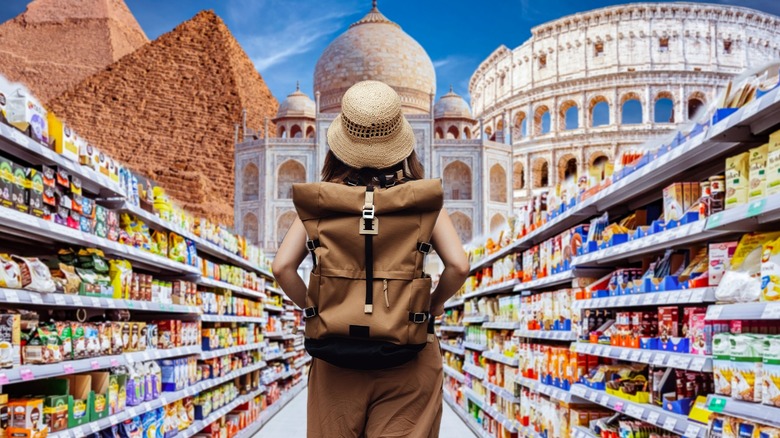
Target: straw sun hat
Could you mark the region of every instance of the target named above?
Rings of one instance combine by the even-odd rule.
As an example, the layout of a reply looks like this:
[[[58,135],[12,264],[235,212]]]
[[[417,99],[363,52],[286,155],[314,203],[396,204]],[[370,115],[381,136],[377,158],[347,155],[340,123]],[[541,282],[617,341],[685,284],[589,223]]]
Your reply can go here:
[[[347,165],[357,169],[366,168],[385,169],[405,160],[413,151],[415,144],[414,134],[411,126],[402,114],[400,98],[390,86],[378,81],[362,81],[349,88],[342,98],[342,111],[336,118],[327,131],[327,138],[330,148],[337,158]]]

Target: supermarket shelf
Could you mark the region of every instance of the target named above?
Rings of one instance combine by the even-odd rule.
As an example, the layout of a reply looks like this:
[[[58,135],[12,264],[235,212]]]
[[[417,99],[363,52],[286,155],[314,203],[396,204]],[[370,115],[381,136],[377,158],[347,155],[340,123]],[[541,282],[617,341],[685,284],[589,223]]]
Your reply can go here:
[[[518,423],[506,418],[504,415],[494,408],[486,403],[482,396],[479,395],[470,388],[463,388],[463,391],[467,398],[479,406],[481,410],[501,424],[505,429],[511,433],[516,433],[518,429]]]
[[[714,411],[713,406],[718,406],[718,411],[725,415],[754,421],[766,425],[776,427],[780,427],[780,408],[764,404],[747,402],[736,400],[729,397],[718,396],[713,394],[708,396],[707,402],[710,409]]]
[[[452,346],[447,343],[446,343],[441,342],[440,345],[442,350],[448,351],[458,355],[464,355],[466,350],[462,347],[460,348]]]
[[[627,307],[646,306],[650,306],[672,304],[683,304],[690,303],[694,304],[709,303],[715,303],[715,288],[696,288],[694,289],[688,289],[636,294],[580,300],[574,302],[574,307],[580,309]]]
[[[485,371],[484,368],[472,364],[466,363],[463,366],[463,371],[480,380],[484,379],[485,375]]]
[[[112,255],[132,261],[136,267],[151,271],[193,276],[200,275],[200,270],[196,267],[188,265],[126,245],[48,221],[7,208],[0,208],[0,231],[37,242],[58,243],[63,243],[80,246],[99,248],[107,254]]]
[[[577,342],[574,344],[576,352],[579,353],[603,357],[623,360],[638,363],[642,363],[656,366],[703,372],[712,372],[712,357],[708,356],[652,350],[645,350],[604,345],[600,345]]]
[[[201,360],[205,360],[213,358],[241,352],[248,351],[256,349],[262,349],[265,345],[265,343],[254,343],[245,345],[219,349],[215,350],[201,352]]]
[[[706,220],[699,221],[667,230],[611,247],[573,258],[572,265],[579,267],[613,264],[617,261],[625,261],[632,257],[651,254],[670,248],[693,243],[706,241],[730,233],[726,230],[705,230]]]
[[[567,341],[572,341],[576,340],[576,333],[568,331],[537,331],[515,330],[514,335],[515,337],[546,340]]]
[[[282,358],[283,354],[282,352],[276,352],[272,354],[267,354],[264,359],[266,362],[270,362],[276,360],[278,360]]]
[[[482,357],[491,360],[505,364],[511,367],[519,367],[519,358],[514,358],[508,357],[502,354],[486,351],[482,353]]]
[[[464,411],[461,407],[457,405],[451,397],[446,393],[443,394],[443,399],[461,419],[478,437],[483,438],[493,438],[489,433],[485,431],[477,424],[473,418]]]
[[[284,321],[295,321],[296,317],[293,315],[282,315],[281,320]]]
[[[482,383],[487,389],[496,394],[505,400],[511,403],[520,404],[520,397],[516,397],[513,393],[506,389],[484,380]]]
[[[304,379],[301,383],[297,384],[272,405],[261,412],[260,418],[238,433],[234,438],[251,438],[260,430],[279,412],[305,388],[308,382]]]
[[[299,370],[292,368],[282,373],[278,373],[272,377],[268,379],[262,379],[261,377],[261,382],[265,385],[270,385],[277,381],[286,379],[291,377],[295,375]]]
[[[508,281],[486,287],[477,291],[471,292],[463,295],[463,299],[465,300],[476,297],[496,294],[504,292],[512,291],[519,282],[515,279]]]
[[[12,156],[35,165],[43,164],[65,168],[72,175],[78,176],[82,181],[82,188],[88,192],[103,197],[122,197],[126,196],[119,184],[108,177],[89,168],[74,162],[57,153],[48,147],[28,137],[12,127],[0,123],[0,149]]]
[[[440,328],[441,331],[457,332],[461,332],[459,333],[465,332],[465,327],[461,326],[442,325]]]
[[[572,438],[599,438],[599,435],[589,429],[585,427],[579,426],[574,426],[572,432]]]
[[[723,304],[709,306],[706,316],[706,320],[733,320],[737,319],[748,320],[780,320],[780,302],[757,302],[753,303]]]
[[[284,295],[283,291],[279,288],[274,287],[266,285],[265,289],[269,292],[276,295],[283,296],[285,296]]]
[[[455,299],[451,299],[446,302],[445,303],[444,308],[447,309],[461,306],[464,304],[464,300],[461,296],[461,298]]]
[[[300,368],[309,363],[312,361],[312,357],[310,356],[308,356],[303,359],[296,361],[296,363],[294,365],[295,368]]]
[[[294,351],[290,352],[288,352],[283,354],[282,357],[285,360],[292,358],[298,354]]]
[[[463,344],[464,348],[477,351],[484,351],[487,347],[486,345],[477,343],[467,342],[463,342]]]
[[[127,408],[121,412],[97,421],[91,422],[84,425],[58,432],[49,434],[49,437],[58,438],[83,437],[124,421],[187,397],[191,397],[203,391],[229,381],[235,378],[253,371],[264,367],[266,363],[260,362],[260,363],[234,371],[223,377],[214,378],[197,383],[179,391],[173,392],[165,392],[157,399],[143,403],[137,406]],[[193,431],[190,436],[194,435],[198,431]],[[257,393],[264,391],[262,387]]]
[[[257,266],[241,257],[202,238],[194,236],[189,237],[195,242],[198,252],[207,254],[238,267],[260,274],[268,279],[272,279],[273,275],[268,269]]]
[[[140,311],[175,313],[197,315],[200,311],[197,306],[190,306],[170,304],[163,304],[149,301],[125,300],[101,297],[93,297],[56,293],[48,293],[23,290],[0,288],[0,303],[19,304],[27,304],[62,307],[126,309]]]
[[[266,390],[262,387],[246,395],[240,396],[228,404],[213,412],[204,419],[195,421],[192,425],[180,433],[178,436],[182,438],[189,438],[197,434],[210,424],[231,412],[234,409],[244,403],[248,402]]]
[[[572,394],[568,391],[552,386],[544,384],[536,380],[521,377],[517,376],[516,379],[517,383],[533,391],[547,396],[553,399],[566,403],[572,402]]]
[[[450,367],[446,365],[443,365],[443,369],[444,373],[456,379],[458,382],[463,383],[465,380],[465,376],[461,373]]]
[[[265,304],[264,303],[263,308],[265,311],[276,312],[284,312],[284,310],[282,307],[273,305]]]
[[[198,354],[202,351],[199,346],[191,346],[165,350],[153,349],[141,352],[126,353],[118,355],[105,356],[66,361],[54,364],[26,365],[16,368],[0,370],[0,381],[4,385],[77,373],[87,372],[132,364],[136,362],[146,361]]]
[[[612,396],[603,391],[593,390],[581,384],[573,384],[571,391],[572,395],[585,399],[617,412],[621,412],[626,415],[643,421],[689,438],[705,438],[707,426],[689,420],[686,416],[670,412],[654,405],[635,403],[618,397]]]
[[[471,316],[464,316],[463,321],[463,323],[475,324],[479,324],[488,321],[489,317],[484,315],[473,315]]]
[[[287,334],[279,332],[272,332],[274,333],[270,333],[266,334],[266,338],[270,339],[279,340],[288,340],[295,339],[297,335],[295,334]]]
[[[544,288],[570,282],[575,276],[574,270],[570,270],[556,274],[555,274],[539,279],[518,284],[514,289],[515,292],[518,292]]]
[[[780,220],[780,194],[767,196],[763,199],[740,205],[733,208],[716,213],[707,218],[707,229],[747,232],[756,230],[759,225],[774,222]]]
[[[266,299],[266,295],[264,293],[256,291],[246,288],[230,284],[230,283],[212,279],[207,277],[201,277],[196,283],[199,285],[223,289],[230,290],[239,294],[246,296],[263,299]]]
[[[491,322],[485,323],[482,327],[486,329],[512,330],[515,330],[520,328],[522,324],[519,322]]]
[[[261,317],[236,316],[234,315],[218,315],[202,314],[200,317],[202,322],[221,322],[254,323],[262,323],[266,321],[266,319]]]

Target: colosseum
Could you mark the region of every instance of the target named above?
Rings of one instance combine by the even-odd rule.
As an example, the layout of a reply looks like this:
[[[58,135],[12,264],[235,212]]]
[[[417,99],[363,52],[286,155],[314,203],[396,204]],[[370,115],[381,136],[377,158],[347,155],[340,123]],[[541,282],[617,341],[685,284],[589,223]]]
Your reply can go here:
[[[482,122],[482,132],[489,139],[513,145],[513,185],[515,201],[523,201],[546,190],[571,175],[604,175],[603,165],[650,138],[675,129],[675,124],[692,118],[698,109],[712,101],[729,79],[748,68],[761,65],[780,56],[780,18],[748,8],[694,3],[637,3],[599,9],[565,17],[533,28],[531,38],[513,50],[502,45],[483,61],[471,78],[469,85],[474,118]]]

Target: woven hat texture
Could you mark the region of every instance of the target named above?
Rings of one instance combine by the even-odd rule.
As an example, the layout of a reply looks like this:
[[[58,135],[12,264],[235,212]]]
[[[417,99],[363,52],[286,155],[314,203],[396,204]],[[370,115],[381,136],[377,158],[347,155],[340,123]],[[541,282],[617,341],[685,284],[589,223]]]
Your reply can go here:
[[[378,81],[362,81],[349,88],[342,98],[342,111],[328,128],[327,137],[330,148],[341,161],[353,168],[370,168],[381,169],[390,167],[402,161],[410,155],[415,145],[415,139],[411,126],[402,114],[400,97],[390,86]]]

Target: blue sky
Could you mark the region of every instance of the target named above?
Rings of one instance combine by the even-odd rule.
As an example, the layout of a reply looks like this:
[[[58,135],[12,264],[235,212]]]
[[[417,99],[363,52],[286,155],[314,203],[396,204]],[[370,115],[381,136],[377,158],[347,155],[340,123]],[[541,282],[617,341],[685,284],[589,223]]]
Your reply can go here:
[[[302,90],[311,96],[314,65],[326,45],[370,9],[371,0],[125,0],[151,40],[205,9],[213,9],[226,23],[255,64],[277,98],[282,99],[294,89],[296,81],[300,80]],[[389,18],[398,23],[426,49],[436,68],[438,96],[445,93],[451,83],[456,92],[466,96],[468,80],[479,63],[501,44],[514,48],[529,38],[532,27],[565,15],[609,5],[627,3],[627,1],[595,0],[489,0],[469,1],[435,0],[379,0],[379,8]],[[780,0],[710,0],[711,3],[731,4],[750,7],[780,15]],[[0,23],[24,11],[29,0],[0,0]]]

